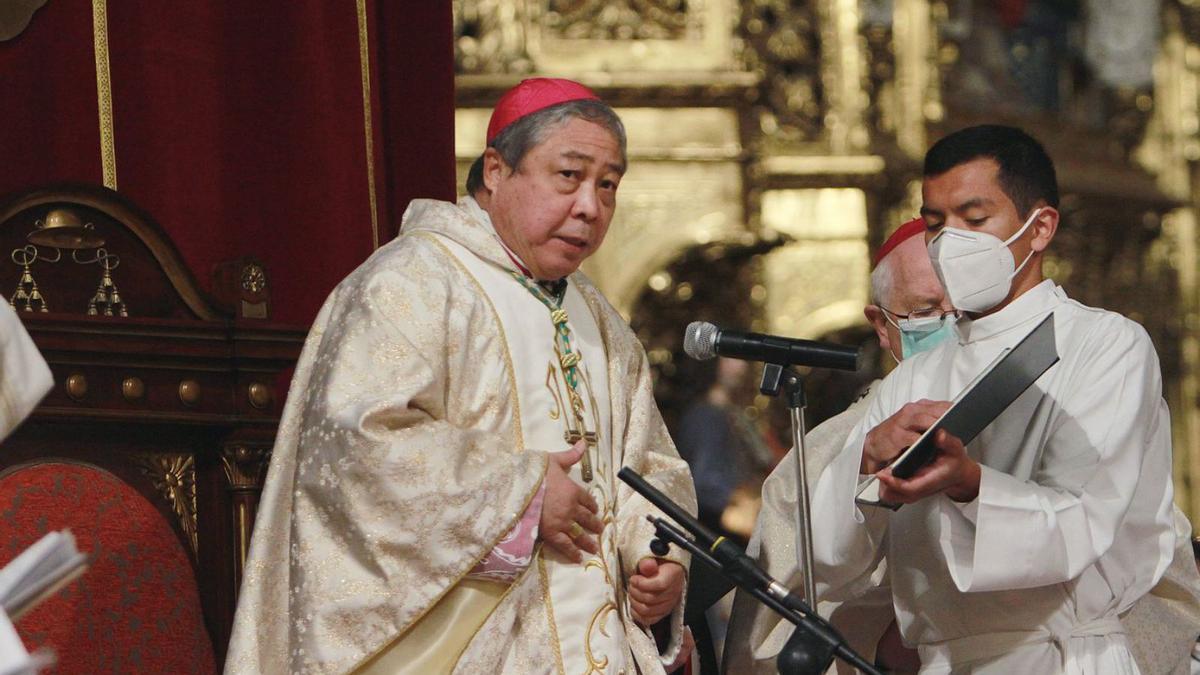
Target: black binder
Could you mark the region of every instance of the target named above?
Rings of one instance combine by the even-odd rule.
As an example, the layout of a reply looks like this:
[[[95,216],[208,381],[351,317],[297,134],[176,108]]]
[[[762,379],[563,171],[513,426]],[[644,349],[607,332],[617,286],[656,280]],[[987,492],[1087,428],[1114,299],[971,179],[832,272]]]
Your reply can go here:
[[[968,384],[945,413],[911,446],[895,459],[891,465],[893,476],[908,478],[934,459],[938,451],[933,439],[937,429],[944,429],[966,444],[970,442],[1060,358],[1056,348],[1053,313],[1050,313],[1015,346],[1004,350],[983,372]],[[874,475],[859,486],[856,503],[896,509],[900,506],[882,502],[879,497],[879,482]]]

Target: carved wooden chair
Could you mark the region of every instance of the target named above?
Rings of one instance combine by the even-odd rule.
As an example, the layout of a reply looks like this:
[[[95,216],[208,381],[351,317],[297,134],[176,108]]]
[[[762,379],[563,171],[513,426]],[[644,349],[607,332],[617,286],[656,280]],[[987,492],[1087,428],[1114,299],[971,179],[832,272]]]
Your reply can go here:
[[[55,387],[27,422],[0,446],[0,543],[0,565],[46,530],[72,526],[84,550],[93,545],[101,555],[80,583],[52,600],[39,620],[36,609],[16,624],[29,646],[50,642],[64,656],[60,672],[85,672],[94,663],[58,640],[99,646],[115,635],[163,635],[165,641],[122,640],[129,649],[120,654],[106,652],[101,670],[160,672],[211,672],[223,662],[254,513],[286,386],[281,376],[297,359],[306,330],[269,322],[267,275],[253,259],[218,266],[211,295],[202,291],[171,241],[154,220],[113,190],[75,184],[36,190],[0,201],[0,250],[13,262],[0,261],[0,292],[13,303],[54,374]],[[157,670],[154,650],[170,652],[189,668]],[[149,611],[135,620],[123,613],[138,602]],[[194,656],[196,643],[205,645],[213,661]],[[148,561],[170,561],[169,572]],[[147,667],[134,667],[134,649]]]

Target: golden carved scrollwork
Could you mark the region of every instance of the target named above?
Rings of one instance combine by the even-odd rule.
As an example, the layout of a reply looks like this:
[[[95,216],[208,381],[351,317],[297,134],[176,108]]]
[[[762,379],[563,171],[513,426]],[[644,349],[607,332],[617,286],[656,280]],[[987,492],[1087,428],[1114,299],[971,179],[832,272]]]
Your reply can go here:
[[[154,486],[164,498],[177,518],[180,526],[191,545],[193,554],[198,554],[198,542],[195,465],[193,455],[189,453],[149,453],[136,455],[137,467],[151,480]]]
[[[247,488],[256,489],[261,488],[264,473],[270,458],[270,447],[255,447],[239,444],[224,448],[221,454],[222,464],[229,483],[233,488]]]
[[[527,9],[525,0],[455,0],[453,5],[456,71],[460,73],[482,74],[487,73],[529,73],[534,67],[527,50]]]
[[[795,2],[784,0],[753,0],[743,4],[738,32],[744,43],[743,59],[747,67],[761,76],[761,92],[753,108],[762,134],[769,140],[785,143],[796,143],[815,140],[821,137],[824,93],[819,74],[821,53],[820,30],[815,1]]]
[[[859,0],[819,0],[819,19],[822,54],[820,69],[825,105],[822,118],[825,138],[832,154],[849,154],[865,150],[869,144],[869,133],[864,123],[864,117],[868,104],[868,98],[864,89],[866,77],[864,64],[865,60],[859,32],[860,16]]]
[[[732,39],[734,0],[454,0],[455,67],[457,75],[479,77],[535,73],[625,73],[658,70],[684,76],[689,82],[702,84],[732,73],[734,68]],[[693,77],[700,71],[715,73],[715,77]]]
[[[889,15],[887,22],[878,15],[866,14],[861,24],[861,33],[866,52],[867,64],[865,84],[868,101],[867,117],[873,131],[877,133],[891,133],[895,127],[895,121],[892,117],[890,107],[884,100],[889,89],[894,88],[896,69],[896,59],[893,41],[893,28]]]
[[[543,18],[543,24],[550,30],[568,39],[612,39],[621,40],[654,39],[682,39],[700,18],[698,8],[704,2],[695,0],[550,0],[548,10]]]

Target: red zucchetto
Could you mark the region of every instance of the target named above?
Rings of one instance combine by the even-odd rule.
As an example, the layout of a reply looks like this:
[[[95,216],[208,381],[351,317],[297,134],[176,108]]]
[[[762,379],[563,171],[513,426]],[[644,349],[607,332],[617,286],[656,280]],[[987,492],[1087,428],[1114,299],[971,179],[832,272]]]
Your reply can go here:
[[[872,268],[877,267],[880,262],[892,251],[902,243],[911,237],[924,234],[926,227],[922,218],[916,218],[905,223],[898,228],[884,243],[880,248],[875,256],[872,264]]]
[[[558,78],[533,78],[524,80],[501,96],[492,113],[487,131],[487,143],[491,143],[495,137],[509,125],[522,117],[557,104],[577,100],[599,100],[599,96],[583,85],[570,80]]]

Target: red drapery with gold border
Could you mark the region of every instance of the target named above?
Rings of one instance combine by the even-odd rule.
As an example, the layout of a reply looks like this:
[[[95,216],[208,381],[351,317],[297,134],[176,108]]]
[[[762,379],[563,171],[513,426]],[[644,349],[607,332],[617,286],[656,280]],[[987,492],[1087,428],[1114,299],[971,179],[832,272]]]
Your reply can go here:
[[[414,197],[454,198],[452,26],[450,0],[262,0],[251,3],[164,3],[153,0],[48,0],[20,35],[0,45],[0,195],[66,180],[109,185],[143,207],[165,227],[200,282],[207,287],[214,263],[248,254],[262,259],[271,274],[273,320],[309,322],[331,288],[379,244],[395,236],[404,207]]]

